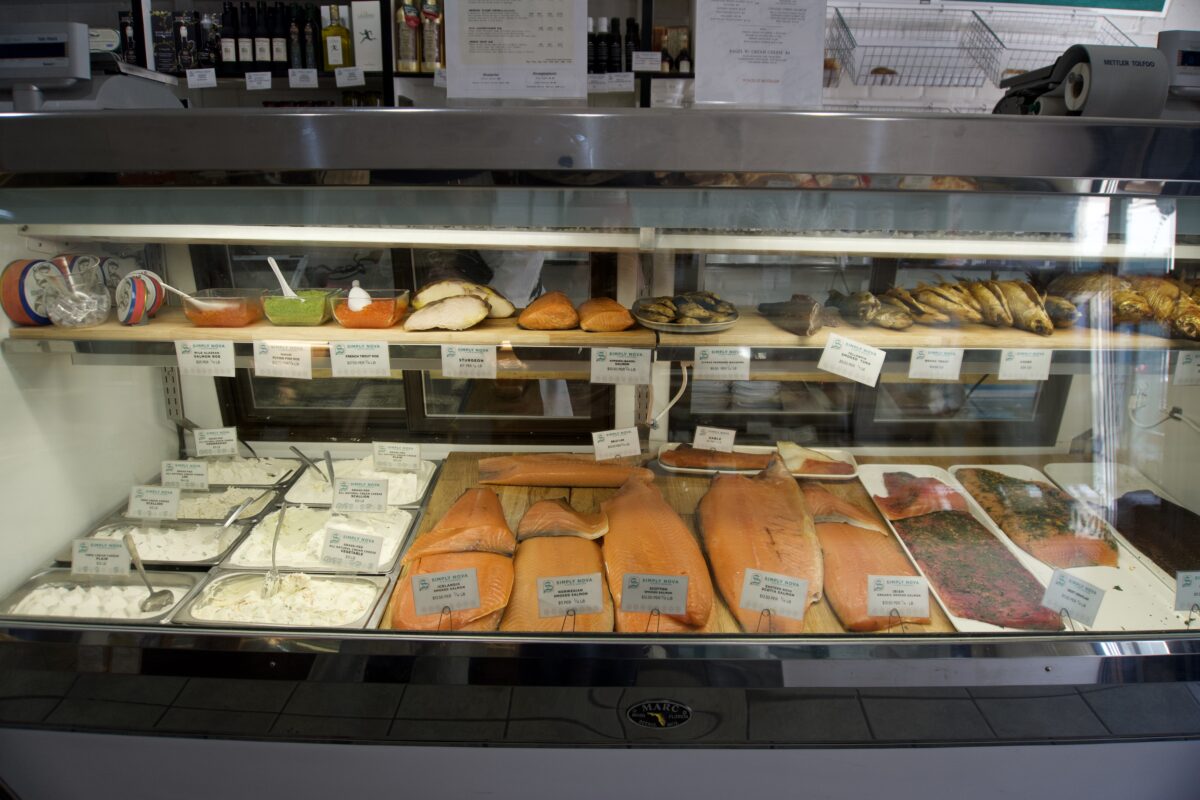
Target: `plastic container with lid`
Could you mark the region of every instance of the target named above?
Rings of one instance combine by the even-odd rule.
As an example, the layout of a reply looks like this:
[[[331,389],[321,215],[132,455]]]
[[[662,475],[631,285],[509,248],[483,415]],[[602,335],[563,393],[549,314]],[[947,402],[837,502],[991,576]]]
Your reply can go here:
[[[191,294],[197,302],[186,299],[182,300],[185,315],[194,325],[206,327],[241,327],[249,325],[262,319],[264,289],[207,289]]]
[[[405,315],[409,306],[409,291],[383,290],[365,290],[370,299],[365,305],[356,310],[356,303],[345,293],[330,298],[329,303],[333,316],[341,326],[348,328],[387,328],[396,325]]]
[[[327,322],[331,314],[329,298],[335,291],[324,289],[302,289],[297,291],[297,297],[287,297],[279,292],[270,292],[263,299],[264,310],[269,321],[276,326],[315,326]]]

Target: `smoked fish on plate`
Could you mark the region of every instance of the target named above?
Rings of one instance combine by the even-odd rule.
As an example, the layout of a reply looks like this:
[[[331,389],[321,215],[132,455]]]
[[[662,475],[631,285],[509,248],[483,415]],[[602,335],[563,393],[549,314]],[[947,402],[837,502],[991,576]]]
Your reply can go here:
[[[513,560],[509,556],[477,551],[471,552],[442,553],[425,556],[407,565],[405,573],[395,588],[391,626],[398,630],[453,631],[494,631],[500,623],[503,612],[508,603],[513,583]],[[478,608],[418,615],[412,582],[427,574],[462,570],[475,569],[480,603]]]
[[[1113,525],[1129,542],[1173,578],[1178,571],[1200,571],[1200,516],[1148,490],[1138,490],[1125,493],[1117,501],[1113,515]]]
[[[965,499],[949,486],[935,478],[925,477],[917,477],[905,472],[884,473],[883,479],[888,496],[874,498],[881,511],[891,520],[896,520],[930,513],[941,510],[968,511]]]
[[[684,444],[676,448],[662,451],[659,456],[660,462],[665,465],[678,468],[748,470],[760,470],[766,467],[772,456],[771,453],[723,452],[698,448]]]
[[[526,511],[518,525],[517,540],[522,541],[535,537],[545,537],[568,536],[592,540],[602,537],[608,530],[608,520],[603,511],[590,514],[583,514],[572,508],[566,500],[559,498],[536,502]]]
[[[596,461],[593,456],[586,454],[554,453],[533,453],[485,458],[478,462],[480,482],[486,484],[520,486],[598,488],[617,488],[632,478],[644,482],[653,481],[653,472],[628,461],[616,460]]]
[[[595,542],[571,536],[555,536],[530,539],[520,542],[514,560],[514,578],[512,594],[500,624],[500,630],[527,632],[612,632],[614,623],[612,600],[603,576],[604,566],[600,545]],[[544,617],[540,616],[538,596],[545,578],[594,575],[599,588],[603,606],[600,612]]]
[[[492,489],[476,488],[465,491],[433,528],[416,539],[405,554],[402,564],[430,555],[457,552],[478,551],[495,553],[510,556],[516,548],[516,540],[507,524],[498,497]]]
[[[1077,567],[1101,566],[1116,567],[1118,560],[1117,545],[1104,523],[1081,504],[1055,486],[1045,482],[1018,479],[994,470],[978,468],[962,468],[955,471],[955,476],[998,526],[1018,547],[1050,566],[1065,569]]]
[[[812,517],[799,486],[779,458],[774,458],[763,471],[754,477],[732,474],[717,474],[698,507],[699,525],[717,583],[723,597],[745,632],[797,633],[803,631],[803,621],[777,614],[769,616],[767,625],[762,611],[743,609],[740,602],[746,570],[754,569],[807,580],[808,603],[817,603],[823,594],[823,561]]]

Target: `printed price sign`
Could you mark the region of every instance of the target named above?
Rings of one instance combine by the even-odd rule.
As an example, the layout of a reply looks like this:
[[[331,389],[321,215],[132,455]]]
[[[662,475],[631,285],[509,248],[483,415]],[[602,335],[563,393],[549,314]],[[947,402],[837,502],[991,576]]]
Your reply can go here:
[[[819,369],[872,387],[876,386],[886,355],[885,351],[836,334],[830,333],[818,365]]]
[[[802,621],[808,605],[808,580],[776,573],[754,569],[746,569],[739,604],[743,610],[764,612]]]
[[[633,72],[606,73],[606,84],[605,91],[612,93],[628,93],[634,91],[635,83],[635,77]]]
[[[217,85],[217,80],[215,68],[205,68],[203,69],[190,69],[186,70],[186,81],[188,89],[215,88]]]
[[[963,349],[948,349],[914,348],[909,364],[908,377],[914,379],[929,379],[951,381],[957,381],[960,375],[961,365],[964,353]]]
[[[598,383],[624,385],[643,385],[650,383],[650,374],[651,352],[645,349],[594,348],[591,351],[591,383]]]
[[[590,614],[603,612],[602,587],[602,577],[600,573],[591,573],[571,576],[551,577],[541,577],[537,579],[539,617],[560,617],[572,611],[576,614]]]
[[[627,456],[638,456],[642,453],[636,428],[623,428],[596,432],[592,433],[595,458],[598,461]]]
[[[1001,354],[1001,359],[998,379],[1006,381],[1043,381],[1048,380],[1052,356],[1052,351],[1041,349],[1002,349]]]
[[[446,88],[447,84],[446,71],[446,67],[439,67],[434,70],[433,85],[436,88]]]
[[[72,546],[71,572],[75,575],[123,575],[128,573],[132,559],[122,540],[95,539],[76,539]]]
[[[318,88],[318,71],[315,69],[288,69],[288,76],[289,88],[294,89],[313,89]]]
[[[720,381],[749,380],[750,366],[750,347],[695,347],[693,375],[694,380],[716,380]]]
[[[710,450],[722,452],[732,452],[737,430],[702,426],[697,426],[694,433],[693,446],[698,449]]]
[[[497,370],[496,361],[496,347],[491,345],[441,345],[441,362],[443,377],[487,379],[495,379]]]
[[[365,85],[365,78],[363,68],[355,66],[356,67],[340,67],[335,69],[335,83],[338,88],[345,88]]]
[[[635,51],[632,55],[632,65],[634,72],[652,72],[656,73],[661,72],[662,62],[662,57],[659,52],[647,51]]]
[[[387,509],[387,502],[389,487],[389,479],[355,479],[335,478],[332,511],[339,513],[385,513]]]
[[[177,519],[179,507],[181,489],[161,486],[143,486],[132,486],[126,514],[129,518],[140,519]]]
[[[356,341],[354,342],[330,342],[330,357],[333,377],[391,377],[389,348],[386,342],[378,341]]]
[[[1200,571],[1181,571],[1176,573],[1175,611],[1190,612],[1195,605],[1200,605]]]
[[[1200,352],[1181,352],[1178,357],[1174,377],[1174,385],[1181,386],[1191,386],[1200,385]]]
[[[268,90],[272,88],[272,74],[269,72],[249,72],[245,74],[245,89],[249,91]]]
[[[411,580],[416,614],[422,616],[464,610],[476,609],[480,607],[480,602],[476,568],[414,575]]]
[[[210,377],[235,377],[236,373],[234,343],[227,341],[176,341],[175,345],[180,374]]]
[[[311,348],[309,344],[261,341],[254,344],[254,368],[256,376],[312,380]]]
[[[602,93],[607,90],[606,74],[600,74],[592,73],[587,75],[587,90],[589,94]]]
[[[867,575],[868,616],[887,617],[894,611],[902,617],[925,618],[929,616],[929,592],[926,580],[918,576],[885,576]]]
[[[1076,624],[1081,624],[1089,627],[1093,625],[1105,594],[1104,590],[1060,569],[1056,569],[1042,599],[1042,605],[1060,614],[1064,609]]]
[[[383,549],[383,537],[366,534],[341,527],[334,523],[326,525],[326,534],[321,554],[321,560],[325,563],[337,567],[364,572],[377,571],[380,567],[380,560]]]
[[[688,582],[688,576],[626,573],[622,580],[621,612],[652,612],[657,611],[661,614],[686,614],[686,601]]]
[[[201,461],[189,461],[167,460],[161,463],[161,481],[163,486],[198,491],[207,491],[209,487],[207,462]]]
[[[415,472],[420,469],[421,455],[421,448],[419,443],[396,443],[374,441],[373,446],[373,460],[375,469],[383,471],[404,472]]]
[[[238,456],[238,440],[236,427],[227,427],[212,429],[199,429],[194,432],[196,455],[202,457]]]

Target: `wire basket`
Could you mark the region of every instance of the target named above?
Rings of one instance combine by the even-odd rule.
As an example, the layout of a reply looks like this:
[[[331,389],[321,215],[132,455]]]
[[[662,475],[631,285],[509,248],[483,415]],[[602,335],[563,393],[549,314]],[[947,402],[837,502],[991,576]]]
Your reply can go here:
[[[863,8],[835,8],[836,19],[835,34],[839,57],[855,85],[931,86],[940,87],[977,87],[983,85],[985,77],[976,60],[965,48],[964,38],[977,19],[971,12],[939,8],[921,9]],[[999,42],[995,41],[992,47],[999,48]]]
[[[838,40],[836,33],[836,19],[834,9],[829,9],[826,18],[824,40],[823,88],[836,88],[840,83],[840,77],[843,70],[843,65],[839,57],[837,44]]]
[[[1070,47],[1076,44],[1131,46],[1135,44],[1108,17],[1084,11],[1058,12],[982,11],[974,12],[975,18],[965,40],[968,51],[990,80],[997,85],[1005,78],[1050,65]]]

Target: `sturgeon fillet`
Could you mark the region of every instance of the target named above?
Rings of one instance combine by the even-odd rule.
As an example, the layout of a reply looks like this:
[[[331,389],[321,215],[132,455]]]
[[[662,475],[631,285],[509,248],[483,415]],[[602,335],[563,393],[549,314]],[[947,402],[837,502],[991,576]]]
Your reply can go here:
[[[514,559],[514,578],[512,595],[499,626],[502,631],[559,633],[563,632],[612,632],[614,624],[612,600],[603,576],[604,566],[600,547],[596,542],[570,536],[549,536],[521,541]],[[541,617],[538,599],[545,579],[595,574],[603,606],[601,612]]]
[[[486,458],[479,461],[480,482],[486,484],[522,486],[599,488],[618,488],[632,478],[644,482],[653,482],[653,472],[633,464],[616,460],[596,461],[590,454],[536,453]]]

